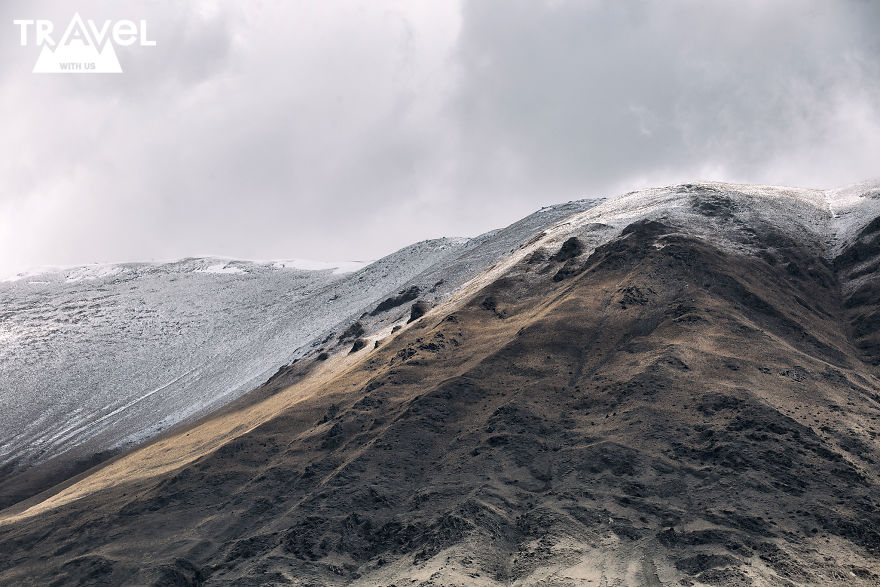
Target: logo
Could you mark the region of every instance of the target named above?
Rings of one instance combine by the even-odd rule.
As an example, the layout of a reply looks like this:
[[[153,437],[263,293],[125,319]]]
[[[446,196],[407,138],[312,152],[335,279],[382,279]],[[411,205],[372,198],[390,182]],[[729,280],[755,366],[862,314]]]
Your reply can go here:
[[[20,28],[20,46],[28,46],[32,44],[40,47],[40,53],[32,73],[123,73],[116,54],[115,46],[129,46],[137,44],[142,47],[156,47],[156,41],[148,38],[146,21],[119,20],[115,21],[106,20],[99,24],[91,19],[84,21],[77,12],[56,42],[54,22],[50,20],[40,19],[15,19],[12,23]]]

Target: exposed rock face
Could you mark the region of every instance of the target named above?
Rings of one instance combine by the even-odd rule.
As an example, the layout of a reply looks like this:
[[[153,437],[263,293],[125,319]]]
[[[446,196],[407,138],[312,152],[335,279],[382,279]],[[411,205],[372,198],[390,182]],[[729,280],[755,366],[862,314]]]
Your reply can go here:
[[[407,322],[408,324],[424,316],[426,312],[430,309],[430,305],[424,301],[416,301],[411,307],[410,316]]]
[[[363,325],[359,320],[350,326],[339,336],[338,341],[344,341],[353,338],[357,338],[364,334],[365,330]]]
[[[412,286],[404,290],[400,291],[398,295],[390,297],[382,301],[370,314],[370,315],[374,316],[399,306],[409,301],[415,300],[418,296],[420,292],[420,288],[417,286]]]
[[[880,365],[880,287],[880,216],[859,232],[857,238],[834,259],[834,269],[845,285],[844,306],[856,347],[861,351],[865,360],[875,365]]]
[[[571,237],[565,241],[559,251],[551,257],[551,260],[559,262],[567,261],[580,255],[583,251],[583,245],[577,237]]]
[[[0,582],[239,584],[543,584],[811,584],[875,585],[880,579],[880,385],[875,318],[880,315],[876,263],[880,212],[868,196],[831,216],[822,193],[715,185],[689,185],[621,197],[551,227],[444,303],[370,350],[326,362],[349,361],[335,373],[311,375],[267,400],[260,424],[238,430],[235,411],[169,439],[169,450],[224,425],[233,431],[199,457],[153,475],[124,477],[147,461],[136,452],[120,461],[121,483],[104,482],[100,469],[75,499],[42,506],[0,523],[0,547],[10,555],[0,565]],[[573,237],[581,244],[581,252],[557,258]]]

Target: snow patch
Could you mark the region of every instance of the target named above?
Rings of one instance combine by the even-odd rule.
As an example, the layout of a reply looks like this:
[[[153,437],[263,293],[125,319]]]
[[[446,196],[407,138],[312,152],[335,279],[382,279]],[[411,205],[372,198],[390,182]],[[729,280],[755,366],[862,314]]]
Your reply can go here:
[[[330,262],[296,258],[298,259],[278,260],[271,262],[272,266],[277,269],[290,268],[311,271],[319,271],[332,270],[333,274],[337,275],[350,273],[359,271],[374,261],[352,261]]]
[[[0,276],[0,283],[9,283],[37,277],[42,277],[48,275],[62,272],[70,268],[59,266],[47,266],[40,266],[21,271],[11,274],[7,274]]]
[[[194,270],[198,273],[221,274],[242,274],[246,272],[241,268],[224,263],[217,264],[212,264],[205,268]]]
[[[122,267],[112,264],[95,264],[80,267],[68,272],[65,279],[66,283],[74,283],[79,281],[105,279],[116,276],[126,271]]]

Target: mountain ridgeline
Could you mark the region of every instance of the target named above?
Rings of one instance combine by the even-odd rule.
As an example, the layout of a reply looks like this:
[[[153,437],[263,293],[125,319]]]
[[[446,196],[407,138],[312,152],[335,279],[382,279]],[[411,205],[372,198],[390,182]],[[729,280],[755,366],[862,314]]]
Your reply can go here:
[[[211,413],[153,439],[0,512],[0,584],[348,585],[757,585],[880,584],[880,187],[869,183],[834,191],[702,183],[633,192],[598,202],[553,207],[505,229],[473,239],[436,264],[347,315],[262,386]]]

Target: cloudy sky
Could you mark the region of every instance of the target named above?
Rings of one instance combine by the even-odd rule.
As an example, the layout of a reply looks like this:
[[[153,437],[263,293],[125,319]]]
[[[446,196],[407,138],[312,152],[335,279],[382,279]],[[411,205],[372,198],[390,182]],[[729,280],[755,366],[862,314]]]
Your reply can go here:
[[[853,183],[880,175],[880,3],[871,1],[782,0],[690,1],[502,0],[362,1],[328,0],[225,2],[14,0],[1,3],[0,107],[5,115],[0,134],[0,275],[39,265],[170,259],[205,254],[247,258],[373,259],[417,240],[446,235],[472,235],[507,224],[543,205],[698,179],[824,187]],[[145,19],[152,47],[116,47],[123,75],[31,74],[40,47],[21,44],[16,19],[50,19],[62,30],[77,10],[84,19]]]

